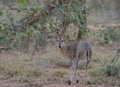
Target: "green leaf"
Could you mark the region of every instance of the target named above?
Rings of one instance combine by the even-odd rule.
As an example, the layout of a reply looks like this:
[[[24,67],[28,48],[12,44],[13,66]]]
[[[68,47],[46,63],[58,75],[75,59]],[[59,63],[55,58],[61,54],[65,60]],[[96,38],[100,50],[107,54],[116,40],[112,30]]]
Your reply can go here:
[[[6,36],[4,34],[0,32],[0,39],[2,39]]]
[[[27,4],[27,0],[19,0],[19,2],[22,6],[26,6]]]
[[[2,11],[0,11],[0,16],[3,16],[4,12]]]
[[[45,0],[46,2],[47,4],[49,0]]]
[[[16,39],[20,39],[28,36],[27,33],[19,32],[21,33],[17,33],[16,35]]]

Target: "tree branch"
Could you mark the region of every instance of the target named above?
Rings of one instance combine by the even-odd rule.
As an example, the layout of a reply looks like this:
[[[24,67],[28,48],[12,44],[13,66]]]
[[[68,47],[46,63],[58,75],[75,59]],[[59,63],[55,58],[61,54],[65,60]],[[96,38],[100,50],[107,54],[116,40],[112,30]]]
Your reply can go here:
[[[56,1],[57,0],[53,0],[51,3],[47,3],[46,1],[45,6],[45,8],[41,9],[40,8],[40,12],[38,15],[37,12],[36,13],[35,9],[31,8],[31,10],[35,10],[34,11],[32,14],[33,15],[28,16],[25,20],[21,21],[21,26],[18,26],[22,28],[17,31],[22,31],[27,25],[31,25],[39,21],[41,17],[42,18],[43,18],[49,15],[50,14],[51,14],[55,7],[54,8]],[[61,5],[66,3],[70,3],[72,1],[70,0],[58,0]],[[12,8],[10,7],[11,10],[16,10],[18,9]],[[23,10],[28,10],[25,8],[23,8]]]

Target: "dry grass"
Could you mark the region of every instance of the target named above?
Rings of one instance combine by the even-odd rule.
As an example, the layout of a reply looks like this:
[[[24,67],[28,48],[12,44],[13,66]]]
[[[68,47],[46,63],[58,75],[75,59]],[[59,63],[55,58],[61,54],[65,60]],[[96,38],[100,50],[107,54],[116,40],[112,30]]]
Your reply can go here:
[[[56,71],[52,74],[53,78],[55,76],[59,77],[63,77],[68,73],[65,71],[58,70]]]
[[[42,54],[37,53],[39,54],[34,55],[34,58],[31,60],[28,55],[22,54],[4,54],[0,54],[0,80],[7,80],[13,78],[15,78],[16,81],[22,83],[27,83],[27,86],[24,87],[33,87],[35,86],[33,85],[50,84],[56,84],[65,83],[65,82],[67,79],[69,65],[68,64],[69,61],[68,60],[63,58],[59,51],[59,49],[55,49],[57,48],[51,46],[51,47],[46,48],[46,51]],[[88,85],[105,85],[105,87],[107,87],[119,85],[118,81],[120,81],[119,79],[115,79],[117,78],[111,76],[109,77],[106,76],[105,72],[106,64],[107,66],[110,62],[113,56],[112,50],[109,50],[109,48],[99,45],[96,43],[94,43],[93,46],[93,52],[92,59],[90,64],[89,69],[90,80]],[[85,73],[84,74],[85,65],[86,62],[84,60],[79,62],[79,76],[81,76],[80,79],[80,84],[84,81]],[[83,76],[80,75],[82,75],[83,73]],[[37,86],[36,86],[35,87],[39,87]],[[83,70],[84,72],[82,72]],[[31,85],[33,86],[30,86]]]

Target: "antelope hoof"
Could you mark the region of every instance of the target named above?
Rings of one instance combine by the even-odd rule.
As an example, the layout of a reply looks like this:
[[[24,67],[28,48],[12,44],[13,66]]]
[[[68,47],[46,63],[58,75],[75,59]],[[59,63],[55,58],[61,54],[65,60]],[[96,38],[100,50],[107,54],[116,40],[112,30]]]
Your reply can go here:
[[[69,80],[67,81],[68,85],[71,85],[71,81]]]
[[[87,80],[87,84],[91,84],[89,80]]]
[[[77,80],[76,83],[79,83],[79,80]]]

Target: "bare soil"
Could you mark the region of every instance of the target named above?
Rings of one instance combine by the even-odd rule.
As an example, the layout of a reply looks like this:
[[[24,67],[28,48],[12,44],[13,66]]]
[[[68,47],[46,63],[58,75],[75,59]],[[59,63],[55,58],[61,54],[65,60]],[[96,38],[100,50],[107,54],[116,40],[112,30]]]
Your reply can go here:
[[[56,67],[55,65],[51,65],[44,68],[44,67],[41,68],[45,71],[44,72],[42,75],[26,77],[21,80],[19,77],[15,76],[12,77],[0,75],[0,87],[114,87],[116,86],[112,86],[104,84],[87,84],[85,80],[85,70],[83,69],[79,70],[79,82],[77,85],[75,81],[70,85],[69,86],[66,82],[68,79],[67,72],[68,74],[69,69],[65,67],[66,68],[62,67]],[[26,60],[25,63],[25,67],[31,69],[31,70],[39,66],[39,65],[36,64],[36,60],[37,62],[39,58],[40,59],[45,56],[45,53],[41,54],[40,55],[39,53],[34,56],[34,59],[30,60]],[[0,54],[0,59],[4,60],[5,61],[9,61],[9,62],[13,61],[17,59],[20,59],[23,54],[19,53],[6,54],[4,53],[2,54]],[[104,46],[104,49],[99,49],[100,52],[101,50],[101,54],[107,52],[105,53],[109,53],[113,51],[113,50],[109,49],[111,48],[105,48]],[[55,72],[60,72],[60,74],[55,74]],[[24,56],[26,56],[25,54]],[[61,73],[62,71],[62,75]]]
[[[14,60],[16,63],[16,60],[20,62],[22,61],[21,66],[23,63],[23,65],[26,69],[30,70],[30,72],[37,67],[37,69],[38,69],[42,70],[42,74],[37,74],[40,72],[35,71],[35,74],[33,75],[23,77],[16,75],[11,76],[3,74],[0,74],[0,87],[116,87],[118,86],[111,86],[108,84],[102,83],[104,84],[87,84],[85,80],[85,70],[83,69],[79,69],[79,82],[77,85],[75,81],[70,85],[69,86],[66,82],[68,79],[68,73],[69,69],[66,67],[59,67],[54,64],[54,62],[50,63],[54,60],[49,59],[51,57],[55,57],[52,55],[56,54],[54,52],[59,50],[54,49],[56,50],[53,51],[53,48],[51,47],[52,49],[50,49],[47,51],[43,53],[36,53],[32,59],[29,58],[29,55],[17,52],[11,53],[0,53],[0,62],[1,64],[1,60],[6,62],[7,63],[13,63]],[[112,55],[112,54],[115,50],[116,47],[113,45],[112,44],[108,46],[103,46],[99,44],[95,43],[96,44],[92,44],[97,46],[97,50],[100,55],[108,55],[108,54]],[[93,28],[95,32],[99,29],[93,26],[90,27]],[[51,61],[49,62],[48,60],[46,63],[46,60],[44,58],[47,56],[49,60]],[[100,65],[98,64],[94,64],[94,66],[96,65]],[[94,40],[90,41],[92,42],[93,41],[94,43]],[[10,66],[9,68],[11,68]],[[28,71],[27,73],[29,73]]]

